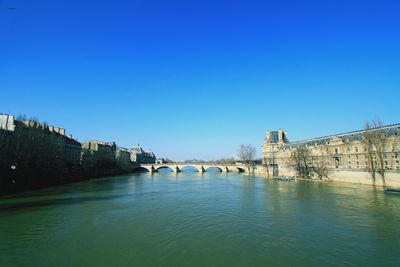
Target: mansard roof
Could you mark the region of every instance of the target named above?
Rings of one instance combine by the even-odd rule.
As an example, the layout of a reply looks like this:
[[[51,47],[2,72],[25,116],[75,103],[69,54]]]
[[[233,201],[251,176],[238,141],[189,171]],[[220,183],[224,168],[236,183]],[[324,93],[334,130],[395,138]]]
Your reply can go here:
[[[270,140],[269,138],[270,143],[278,143],[279,139],[278,135],[278,131],[271,131],[270,134]]]
[[[339,138],[344,142],[361,141],[363,133],[367,130],[363,130],[359,130],[345,133],[341,133],[339,134],[320,137],[299,141],[285,143],[282,147],[286,148],[297,147],[306,145],[310,146],[319,145],[324,145],[328,144],[334,138]],[[399,124],[395,124],[374,128],[369,129],[368,131],[374,131],[381,130],[385,131],[385,136],[400,136],[400,122]]]
[[[131,152],[138,153],[136,154],[144,153],[144,151],[140,146],[137,146],[133,147],[131,149],[130,148]]]

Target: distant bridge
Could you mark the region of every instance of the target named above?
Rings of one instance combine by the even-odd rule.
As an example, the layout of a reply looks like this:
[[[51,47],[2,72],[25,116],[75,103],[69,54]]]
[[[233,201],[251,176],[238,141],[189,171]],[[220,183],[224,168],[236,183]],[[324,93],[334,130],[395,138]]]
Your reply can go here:
[[[161,169],[165,169],[169,168],[170,169],[174,172],[180,172],[183,168],[188,167],[192,167],[201,173],[206,172],[211,168],[217,169],[221,172],[248,172],[248,170],[245,165],[227,164],[200,163],[160,163],[158,164],[142,164],[136,169],[144,169],[152,173],[157,172]]]

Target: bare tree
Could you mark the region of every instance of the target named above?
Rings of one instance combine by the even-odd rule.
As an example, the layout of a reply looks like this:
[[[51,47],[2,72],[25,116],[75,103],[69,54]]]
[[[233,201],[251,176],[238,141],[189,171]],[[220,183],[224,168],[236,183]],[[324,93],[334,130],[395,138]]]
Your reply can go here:
[[[376,172],[381,176],[383,184],[384,185],[386,184],[385,179],[384,149],[385,132],[382,128],[383,124],[379,119],[377,119],[370,122],[366,122],[363,135],[363,142],[364,142],[367,154],[368,165],[368,169],[372,176],[374,184],[376,180]]]
[[[311,150],[307,147],[303,146],[299,147],[292,153],[290,158],[291,166],[299,177],[310,179],[315,176],[322,180],[324,177],[327,178],[329,173],[328,160],[327,156],[322,154],[317,156],[313,156]]]
[[[275,158],[273,157],[264,157],[262,161],[263,162],[262,165],[266,168],[267,172],[267,176],[270,177],[270,168],[272,169],[272,173],[273,177],[275,175],[274,168],[276,168],[277,164],[276,165]]]
[[[245,164],[249,172],[251,172],[254,168],[255,163],[254,162],[255,157],[256,153],[256,148],[250,144],[248,145],[241,144],[237,152],[237,155],[239,159],[240,160]]]
[[[267,176],[270,177],[270,174],[269,167],[271,164],[268,158],[264,157],[262,161],[262,166],[263,166],[265,167],[267,172]]]
[[[315,173],[317,177],[321,180],[325,177],[326,178],[328,178],[329,171],[327,157],[323,156],[319,156],[321,157],[314,158],[312,162],[312,169],[313,173]]]
[[[313,172],[311,155],[310,150],[306,147],[299,147],[292,153],[291,158],[291,164],[294,169],[299,177],[310,179],[312,178]]]

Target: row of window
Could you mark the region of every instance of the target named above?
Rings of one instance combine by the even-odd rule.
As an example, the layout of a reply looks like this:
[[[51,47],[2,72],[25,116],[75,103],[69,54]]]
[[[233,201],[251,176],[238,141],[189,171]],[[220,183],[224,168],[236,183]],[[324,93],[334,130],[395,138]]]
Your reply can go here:
[[[388,161],[384,161],[385,168],[387,169],[391,169],[393,167],[395,169],[400,169],[400,161],[397,160],[393,166],[390,166]],[[348,168],[352,168],[352,166],[353,166],[351,161],[349,161],[348,164]],[[369,165],[367,161],[365,161],[364,164],[364,168],[367,168]],[[358,160],[356,163],[356,168],[360,168],[360,163]],[[378,162],[376,161],[374,162],[375,166],[378,166]]]

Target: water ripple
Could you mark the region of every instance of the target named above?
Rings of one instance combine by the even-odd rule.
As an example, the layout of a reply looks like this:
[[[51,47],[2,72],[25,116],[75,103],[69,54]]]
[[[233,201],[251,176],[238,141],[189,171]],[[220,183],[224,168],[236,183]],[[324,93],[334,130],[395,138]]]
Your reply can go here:
[[[390,197],[370,187],[327,184],[316,184],[304,182],[290,183],[270,180],[238,174],[164,174],[144,174],[101,179],[43,190],[0,199],[0,265],[43,266],[86,266],[91,265],[104,266],[268,266],[400,266],[400,232],[398,228],[400,220],[400,197]]]

